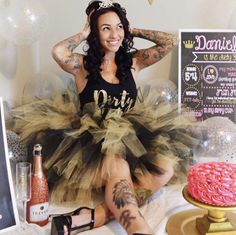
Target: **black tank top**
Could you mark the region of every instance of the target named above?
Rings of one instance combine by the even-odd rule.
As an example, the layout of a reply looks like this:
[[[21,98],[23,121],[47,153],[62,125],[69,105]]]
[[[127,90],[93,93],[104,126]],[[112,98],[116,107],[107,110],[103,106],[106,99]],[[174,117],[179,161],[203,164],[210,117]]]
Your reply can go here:
[[[81,110],[83,107],[86,103],[94,102],[102,109],[107,109],[105,110],[114,109],[120,109],[125,112],[127,111],[135,105],[137,94],[137,90],[135,82],[132,75],[130,70],[126,80],[117,84],[113,84],[108,82],[103,79],[101,75],[97,81],[92,80],[88,80],[88,81],[83,91],[79,95],[80,102],[81,106]]]

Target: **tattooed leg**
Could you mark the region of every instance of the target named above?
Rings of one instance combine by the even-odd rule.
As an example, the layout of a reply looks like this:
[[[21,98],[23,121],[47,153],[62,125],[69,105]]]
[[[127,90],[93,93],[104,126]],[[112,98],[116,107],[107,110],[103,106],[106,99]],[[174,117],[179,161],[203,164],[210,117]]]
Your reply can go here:
[[[131,183],[127,182],[129,181],[125,179],[121,179],[114,185],[112,195],[113,193],[113,201],[117,208],[119,209],[124,207],[127,205],[131,204],[137,206],[137,202],[133,192]]]
[[[136,218],[135,216],[131,216],[131,214],[130,210],[126,209],[127,210],[123,210],[120,216],[120,220],[119,218],[120,223],[124,226],[126,230],[131,226],[131,220],[135,220]]]
[[[149,198],[155,193],[158,191],[169,182],[172,177],[174,173],[174,167],[176,163],[176,161],[171,159],[159,159],[157,163],[159,167],[164,170],[163,171],[164,173],[160,175],[154,174],[150,174],[144,175],[141,177],[139,177],[139,181],[135,183],[134,184],[135,192],[137,201],[139,206],[142,206],[148,198]]]
[[[119,163],[115,163],[122,165],[116,169],[120,169],[113,172],[112,176],[108,178],[106,183],[105,198],[106,203],[108,207],[113,214],[115,218],[126,230],[129,235],[130,235],[136,232],[147,234],[152,234],[152,230],[143,217],[139,211],[137,201],[135,197],[133,185],[130,175],[129,166],[125,160],[121,159]]]

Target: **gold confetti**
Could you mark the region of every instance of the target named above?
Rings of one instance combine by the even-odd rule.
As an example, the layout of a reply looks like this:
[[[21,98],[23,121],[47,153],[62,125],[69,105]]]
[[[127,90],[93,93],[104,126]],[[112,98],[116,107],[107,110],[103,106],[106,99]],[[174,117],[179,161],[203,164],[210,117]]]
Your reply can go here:
[[[149,4],[152,5],[152,3],[155,1],[153,0],[148,0]]]

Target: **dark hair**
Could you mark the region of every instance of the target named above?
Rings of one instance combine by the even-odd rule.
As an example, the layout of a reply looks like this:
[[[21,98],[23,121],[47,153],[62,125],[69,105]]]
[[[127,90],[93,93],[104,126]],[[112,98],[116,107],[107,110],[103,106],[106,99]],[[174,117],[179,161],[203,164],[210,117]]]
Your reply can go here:
[[[86,13],[90,19],[90,27],[91,31],[87,38],[88,48],[86,56],[84,58],[84,65],[85,69],[89,72],[87,79],[92,79],[96,80],[99,78],[99,74],[101,70],[100,68],[103,58],[105,54],[101,49],[97,24],[99,16],[111,11],[115,12],[119,17],[123,26],[125,35],[122,44],[117,52],[116,51],[115,61],[117,65],[117,71],[116,75],[118,79],[122,82],[127,78],[127,72],[130,71],[132,64],[132,56],[131,49],[135,50],[133,47],[133,37],[129,31],[129,23],[126,17],[126,13],[125,9],[121,7],[119,3],[113,3],[112,6],[104,8],[100,8],[99,2],[100,3],[103,1],[91,1],[93,2],[87,6]]]

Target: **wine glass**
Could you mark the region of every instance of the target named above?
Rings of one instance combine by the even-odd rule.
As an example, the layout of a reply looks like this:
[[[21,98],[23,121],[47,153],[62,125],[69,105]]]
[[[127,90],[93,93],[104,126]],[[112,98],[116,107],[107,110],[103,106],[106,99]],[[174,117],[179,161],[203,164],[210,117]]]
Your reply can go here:
[[[23,206],[23,222],[21,225],[22,229],[26,229],[26,204],[31,198],[31,163],[27,162],[20,162],[16,164],[16,196],[17,200],[21,202]]]

